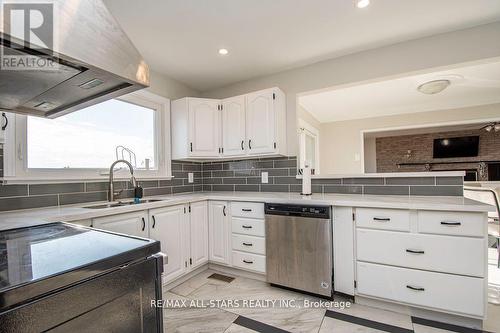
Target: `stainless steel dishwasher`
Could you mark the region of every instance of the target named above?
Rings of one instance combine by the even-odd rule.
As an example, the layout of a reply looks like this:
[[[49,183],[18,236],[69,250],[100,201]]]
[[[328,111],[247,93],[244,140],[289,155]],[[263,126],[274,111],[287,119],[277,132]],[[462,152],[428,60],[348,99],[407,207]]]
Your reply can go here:
[[[331,297],[333,276],[331,207],[327,206],[277,204],[265,203],[266,259],[267,281],[272,284],[283,286],[316,294]]]

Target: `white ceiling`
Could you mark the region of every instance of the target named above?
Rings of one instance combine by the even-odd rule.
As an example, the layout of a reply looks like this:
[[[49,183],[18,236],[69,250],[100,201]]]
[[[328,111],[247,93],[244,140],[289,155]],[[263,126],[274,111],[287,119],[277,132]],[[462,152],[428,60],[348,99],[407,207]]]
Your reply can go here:
[[[320,122],[327,122],[385,116],[390,115],[449,109],[496,103],[500,103],[500,63],[491,63],[466,67],[445,71],[413,76],[344,88],[300,97],[298,102]],[[440,78],[451,79],[451,85],[440,93],[432,95],[426,95],[417,91],[417,87],[422,83]]]
[[[239,81],[296,67],[370,48],[500,20],[500,0],[371,0],[372,4],[364,9],[356,9],[353,0],[142,0],[138,1],[104,0],[125,31],[153,69],[180,81],[200,91],[204,91]],[[230,54],[222,57],[216,52],[220,48],[227,48]]]

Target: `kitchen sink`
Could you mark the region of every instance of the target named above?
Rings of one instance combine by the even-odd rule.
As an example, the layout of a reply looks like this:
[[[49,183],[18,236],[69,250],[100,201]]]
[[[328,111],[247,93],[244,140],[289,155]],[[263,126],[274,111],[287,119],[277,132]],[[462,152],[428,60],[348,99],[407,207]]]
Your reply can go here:
[[[95,209],[101,209],[118,207],[125,206],[135,205],[154,202],[165,201],[165,199],[145,199],[141,200],[137,203],[133,201],[121,201],[104,204],[84,207],[82,208]]]

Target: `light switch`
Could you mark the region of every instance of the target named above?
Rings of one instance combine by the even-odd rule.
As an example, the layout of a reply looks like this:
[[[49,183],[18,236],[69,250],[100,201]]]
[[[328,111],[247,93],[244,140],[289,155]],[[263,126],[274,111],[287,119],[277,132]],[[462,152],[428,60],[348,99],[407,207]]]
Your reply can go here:
[[[268,182],[268,172],[261,172],[261,181],[262,183],[267,184]]]
[[[354,161],[360,161],[360,154],[359,153],[355,153],[354,157]]]
[[[189,174],[188,172],[188,183],[193,183],[194,181],[194,173],[190,172]]]

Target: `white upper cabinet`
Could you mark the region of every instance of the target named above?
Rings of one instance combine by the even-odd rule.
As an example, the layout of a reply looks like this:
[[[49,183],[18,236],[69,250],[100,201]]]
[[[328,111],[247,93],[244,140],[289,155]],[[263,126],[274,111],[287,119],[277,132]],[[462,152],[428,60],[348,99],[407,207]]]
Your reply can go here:
[[[223,156],[242,156],[246,155],[245,116],[245,96],[238,96],[232,98],[226,99],[222,101],[222,149]]]
[[[209,100],[211,99],[193,99],[189,98],[188,105],[189,110],[188,114],[189,124],[189,147],[191,156],[204,157],[217,157],[220,152],[220,114],[219,110],[220,106],[219,101]]]
[[[214,160],[222,158],[229,158],[251,156],[274,156],[286,154],[286,119],[285,94],[278,88],[272,88],[221,100],[193,98],[184,98],[172,102],[171,120],[172,132],[172,159],[195,159]]]
[[[184,98],[172,102],[171,115],[172,151],[172,158],[177,159],[202,158],[206,159],[219,157],[221,148],[220,139],[220,101],[211,99],[189,98]]]
[[[276,95],[273,90],[267,90],[248,94],[246,97],[246,125],[248,152],[253,155],[254,154],[271,153],[275,151],[276,139],[276,111],[274,107],[274,99]]]

